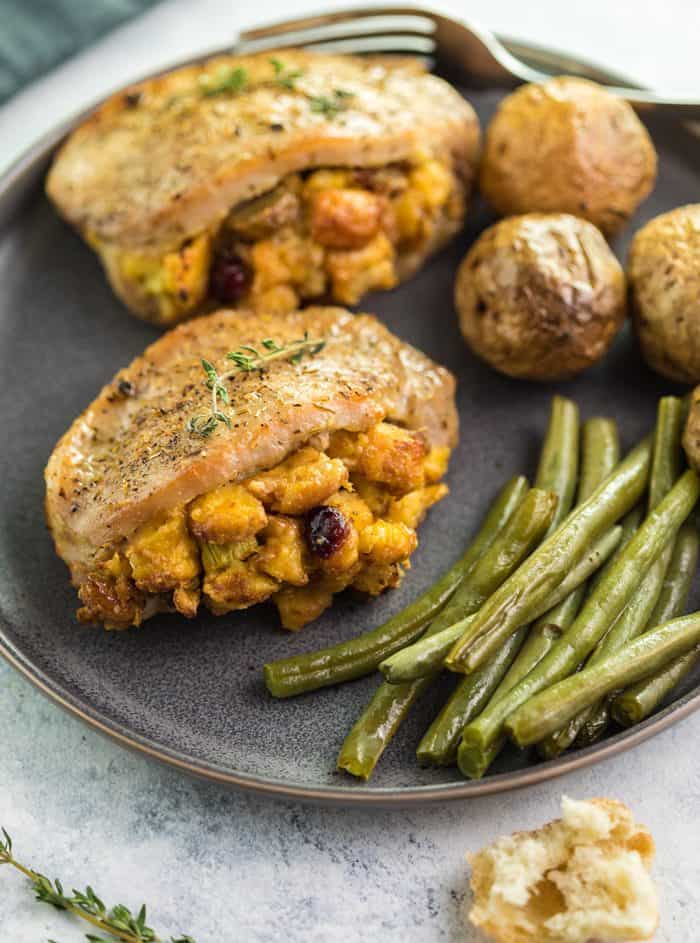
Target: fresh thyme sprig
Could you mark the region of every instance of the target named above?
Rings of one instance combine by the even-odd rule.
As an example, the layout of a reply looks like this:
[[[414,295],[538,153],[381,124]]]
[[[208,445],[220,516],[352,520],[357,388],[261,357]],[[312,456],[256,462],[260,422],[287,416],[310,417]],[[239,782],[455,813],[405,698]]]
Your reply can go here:
[[[291,91],[297,90],[296,81],[304,75],[303,70],[288,67],[282,60],[273,57],[268,60],[274,72],[272,79],[264,79],[251,83],[248,71],[241,67],[233,68],[222,66],[214,75],[206,74],[199,76],[199,85],[202,96],[211,97],[225,94],[234,95],[253,89],[272,86]],[[310,110],[331,119],[348,108],[355,93],[341,88],[335,88],[330,95],[313,95],[301,92],[308,102]]]
[[[248,82],[248,74],[246,69],[238,67],[231,69],[223,66],[212,76],[206,74],[202,75],[199,80],[202,93],[205,97],[209,97],[225,93],[236,94],[246,89]]]
[[[57,878],[53,880],[21,863],[14,857],[12,840],[5,828],[0,828],[0,865],[8,864],[29,879],[36,900],[70,913],[92,925],[95,929],[109,936],[98,936],[93,933],[86,933],[85,937],[91,943],[108,943],[115,940],[124,943],[165,943],[146,923],[146,906],[142,906],[135,916],[125,905],[118,904],[111,908],[107,907],[89,885],[83,892],[74,888],[69,895],[65,892],[61,881]],[[191,936],[170,937],[170,943],[196,943]],[[56,943],[50,939],[47,943]]]
[[[354,97],[354,93],[338,88],[333,90],[333,98],[323,95],[309,97],[309,102],[311,110],[325,115],[331,118],[340,112],[345,111],[349,106],[349,100]]]
[[[211,409],[208,414],[199,414],[190,418],[186,425],[187,431],[207,438],[217,427],[220,422],[231,427],[230,417],[220,409],[220,404],[229,405],[230,399],[225,383],[236,374],[260,369],[272,361],[284,359],[297,364],[306,356],[312,357],[319,353],[325,345],[325,339],[310,339],[306,331],[303,337],[282,346],[270,337],[260,341],[263,351],[259,351],[256,347],[244,345],[226,355],[226,359],[235,365],[221,374],[210,361],[203,358],[201,364],[206,376],[205,384],[212,394]]]
[[[270,58],[269,62],[272,66],[275,74],[274,83],[279,87],[290,90],[294,89],[296,80],[303,76],[303,71],[298,69],[288,69],[286,65],[280,60],[276,58]]]

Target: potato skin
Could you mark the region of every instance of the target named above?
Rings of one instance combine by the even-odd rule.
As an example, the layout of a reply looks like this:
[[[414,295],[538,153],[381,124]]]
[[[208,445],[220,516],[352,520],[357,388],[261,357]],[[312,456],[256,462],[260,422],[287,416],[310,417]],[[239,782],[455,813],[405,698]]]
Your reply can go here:
[[[485,231],[473,245],[458,270],[455,287],[455,301],[464,338],[475,353],[499,371],[513,377],[544,381],[570,378],[593,364],[607,351],[626,315],[626,289],[624,272],[601,233],[589,222],[567,214],[529,214],[502,220]]]
[[[677,208],[654,218],[636,233],[630,248],[628,266],[631,304],[634,324],[644,357],[652,369],[673,380],[688,383],[700,383],[700,203]]]
[[[618,232],[653,187],[656,178],[657,156],[650,136],[628,103],[614,96],[592,81],[563,76],[541,83],[524,85],[503,100],[487,130],[480,172],[481,192],[500,215],[536,212],[567,212],[588,219],[608,237]]]

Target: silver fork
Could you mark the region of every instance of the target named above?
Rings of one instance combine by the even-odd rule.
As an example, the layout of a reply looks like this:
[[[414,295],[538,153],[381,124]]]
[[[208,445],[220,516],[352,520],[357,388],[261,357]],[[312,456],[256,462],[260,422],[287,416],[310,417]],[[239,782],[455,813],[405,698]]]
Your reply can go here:
[[[700,98],[690,96],[667,96],[640,88],[622,77],[595,65],[548,49],[493,35],[486,30],[425,8],[389,7],[360,7],[283,21],[245,31],[240,34],[235,53],[243,53],[293,47],[310,47],[326,51],[361,53],[408,53],[424,57],[440,71],[458,83],[512,87],[523,82],[540,82],[555,74],[577,75],[607,85],[612,92],[625,98],[639,111],[652,110],[683,119],[700,119]]]

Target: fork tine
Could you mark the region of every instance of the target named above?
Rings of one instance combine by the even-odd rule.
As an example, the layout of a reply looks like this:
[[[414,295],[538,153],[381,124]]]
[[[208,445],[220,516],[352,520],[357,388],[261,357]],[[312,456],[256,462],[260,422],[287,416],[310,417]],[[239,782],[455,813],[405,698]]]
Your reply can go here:
[[[292,49],[311,48],[318,53],[328,53],[362,55],[386,55],[409,56],[425,60],[429,69],[433,67],[434,46],[409,37],[393,36],[368,38],[360,42],[350,39],[343,39],[301,44],[297,42],[278,44],[250,49],[246,46],[241,51],[237,46],[236,53],[241,54],[269,51],[274,52]]]
[[[242,31],[239,38],[241,43],[265,40],[293,33],[298,33],[308,30],[319,30],[339,24],[356,22],[361,19],[390,18],[410,17],[415,20],[425,22],[424,32],[428,33],[434,31],[434,21],[430,13],[420,8],[358,7],[335,12],[281,21],[265,26]]]
[[[275,39],[239,43],[235,51],[240,54],[297,48],[313,48],[318,51],[355,53],[388,52],[420,54],[424,55],[433,53],[435,49],[435,41],[425,34],[406,31],[393,33],[374,33],[362,32],[331,37],[321,34],[317,35],[311,34],[300,38],[296,34],[292,37],[283,40]]]

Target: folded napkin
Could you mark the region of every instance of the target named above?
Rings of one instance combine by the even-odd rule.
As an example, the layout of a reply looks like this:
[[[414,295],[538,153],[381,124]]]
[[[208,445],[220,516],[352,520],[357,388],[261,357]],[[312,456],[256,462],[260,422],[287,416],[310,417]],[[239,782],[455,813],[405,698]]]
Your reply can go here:
[[[0,103],[28,83],[121,23],[136,16],[159,0],[0,0]]]

